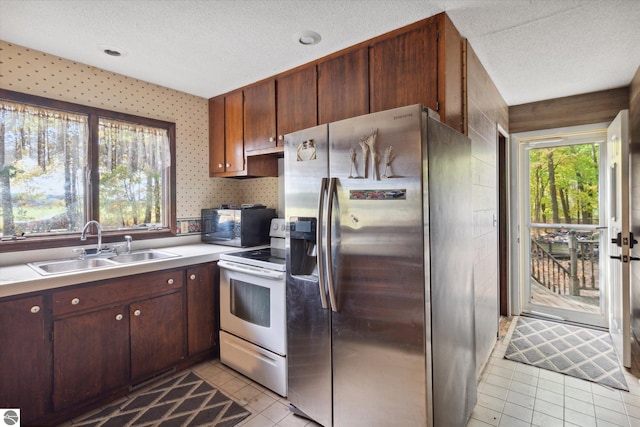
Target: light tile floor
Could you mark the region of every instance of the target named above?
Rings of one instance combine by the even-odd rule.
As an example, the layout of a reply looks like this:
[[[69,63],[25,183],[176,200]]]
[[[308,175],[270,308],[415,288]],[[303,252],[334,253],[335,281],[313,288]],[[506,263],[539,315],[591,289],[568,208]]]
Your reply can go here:
[[[478,389],[478,402],[466,427],[484,427],[488,426],[511,427],[528,426],[593,427],[617,426],[640,427],[640,384],[639,379],[625,371],[625,378],[630,390],[626,392],[512,361],[503,358],[508,343],[516,323],[514,319],[505,338],[497,343],[487,364],[482,373]]]
[[[219,360],[213,360],[196,365],[192,370],[223,393],[248,409],[252,414],[236,426],[245,427],[318,427],[316,423],[294,415],[290,412],[288,407],[289,403],[286,399],[235,371],[222,364]]]

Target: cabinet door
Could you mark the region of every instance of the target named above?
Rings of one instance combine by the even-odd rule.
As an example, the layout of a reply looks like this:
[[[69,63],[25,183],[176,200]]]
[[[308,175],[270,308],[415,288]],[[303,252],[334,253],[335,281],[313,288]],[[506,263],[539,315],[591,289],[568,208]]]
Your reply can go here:
[[[224,97],[217,97],[209,100],[209,172],[210,176],[225,172],[225,101]]]
[[[239,90],[230,94],[225,97],[225,172],[236,172],[244,170],[244,147],[243,124],[243,92]]]
[[[437,21],[434,19],[418,29],[379,42],[373,45],[370,50],[370,109],[371,113],[398,107],[420,103],[429,108],[437,111],[438,89],[438,60]]]
[[[317,125],[317,89],[316,66],[314,65],[299,70],[278,79],[277,82],[277,122],[278,146],[284,145],[284,135],[296,131]]]
[[[253,86],[244,89],[244,137],[245,151],[248,153],[257,150],[276,147],[276,112],[275,81],[272,80]]]
[[[21,408],[22,422],[26,424],[43,416],[49,409],[52,376],[51,361],[50,324],[47,320],[48,312],[45,308],[43,296],[32,297],[0,303],[0,341],[4,347],[0,350],[0,408]]]
[[[368,48],[363,48],[318,64],[318,124],[324,124],[369,113],[369,91]]]
[[[53,345],[54,375],[53,406],[56,411],[63,409],[127,384],[129,379],[129,338],[128,313],[125,306],[116,306],[54,321],[54,341]]]
[[[177,364],[184,355],[184,324],[183,295],[181,291],[171,294],[153,298],[139,302],[134,303],[130,305],[131,363],[131,376],[133,380],[139,380],[151,376]]]
[[[217,325],[216,314],[219,309],[217,302],[214,272],[216,268],[213,264],[208,264],[187,269],[187,302],[188,354],[193,355],[216,347],[218,341],[217,336]]]

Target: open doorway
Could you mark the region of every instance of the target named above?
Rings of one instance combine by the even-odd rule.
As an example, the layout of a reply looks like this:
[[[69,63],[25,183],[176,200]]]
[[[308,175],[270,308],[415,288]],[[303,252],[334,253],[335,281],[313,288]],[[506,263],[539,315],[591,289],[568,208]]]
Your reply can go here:
[[[607,233],[607,221],[605,213],[606,141],[606,125],[599,125],[513,135],[517,171],[514,175],[517,181],[515,198],[518,212],[515,230],[518,248],[517,265],[517,312],[601,327],[607,327],[607,295],[604,258]]]

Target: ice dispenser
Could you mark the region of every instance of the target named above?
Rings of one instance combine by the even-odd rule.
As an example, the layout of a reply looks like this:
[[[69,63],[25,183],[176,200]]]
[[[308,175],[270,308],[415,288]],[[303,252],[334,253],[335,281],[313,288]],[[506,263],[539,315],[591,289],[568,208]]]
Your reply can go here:
[[[296,276],[317,276],[317,257],[316,234],[317,219],[309,217],[292,217],[290,220],[290,233],[291,275]]]

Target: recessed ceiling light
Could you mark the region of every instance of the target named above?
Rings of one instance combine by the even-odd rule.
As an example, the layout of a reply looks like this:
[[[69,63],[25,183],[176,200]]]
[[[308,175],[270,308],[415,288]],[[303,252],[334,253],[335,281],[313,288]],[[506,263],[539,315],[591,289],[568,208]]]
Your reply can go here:
[[[300,33],[297,37],[298,42],[303,45],[313,45],[318,44],[321,40],[321,35],[313,31],[305,31]]]
[[[103,53],[109,56],[116,57],[123,57],[127,55],[126,51],[118,47],[111,44],[100,44],[96,47]]]

